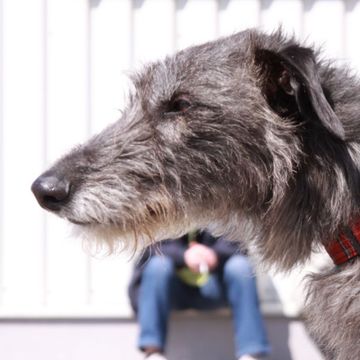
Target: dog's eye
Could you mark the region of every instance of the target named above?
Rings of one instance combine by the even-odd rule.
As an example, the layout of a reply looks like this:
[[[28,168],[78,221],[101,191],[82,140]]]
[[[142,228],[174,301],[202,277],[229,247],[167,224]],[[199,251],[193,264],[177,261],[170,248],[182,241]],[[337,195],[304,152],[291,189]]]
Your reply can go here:
[[[182,113],[189,109],[191,106],[192,105],[188,98],[184,97],[178,97],[171,101],[168,108],[167,113]]]

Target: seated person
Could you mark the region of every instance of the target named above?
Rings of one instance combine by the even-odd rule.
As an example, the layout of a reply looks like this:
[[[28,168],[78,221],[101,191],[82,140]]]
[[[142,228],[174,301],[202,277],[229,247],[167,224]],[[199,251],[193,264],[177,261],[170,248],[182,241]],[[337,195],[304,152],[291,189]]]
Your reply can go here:
[[[230,306],[234,323],[236,356],[242,360],[257,359],[267,355],[270,351],[262,318],[260,313],[255,278],[250,264],[245,254],[240,252],[238,244],[227,241],[221,237],[215,238],[205,231],[197,231],[174,240],[168,240],[148,246],[136,265],[129,288],[129,292],[131,303],[136,313],[140,328],[139,347],[144,353],[147,360],[165,360],[164,353],[166,343],[168,319],[171,309],[181,310],[186,309],[210,310]]]

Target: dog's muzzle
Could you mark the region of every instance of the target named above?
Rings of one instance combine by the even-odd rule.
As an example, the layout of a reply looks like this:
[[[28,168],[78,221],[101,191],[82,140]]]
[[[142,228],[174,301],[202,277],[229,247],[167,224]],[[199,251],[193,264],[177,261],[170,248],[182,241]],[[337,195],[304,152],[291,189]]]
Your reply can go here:
[[[62,207],[69,201],[70,197],[71,183],[65,178],[56,176],[55,174],[45,173],[36,179],[32,185],[31,189],[35,196],[40,206],[47,210],[56,212],[61,210]]]

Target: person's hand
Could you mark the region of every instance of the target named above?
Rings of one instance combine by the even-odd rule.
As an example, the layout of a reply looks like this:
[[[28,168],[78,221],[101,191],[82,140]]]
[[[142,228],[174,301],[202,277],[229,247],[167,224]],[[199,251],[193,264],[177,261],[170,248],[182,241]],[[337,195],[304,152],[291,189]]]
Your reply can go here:
[[[196,249],[192,246],[191,246],[185,251],[184,256],[184,260],[187,267],[192,271],[197,273],[200,272],[200,267],[203,261],[203,257],[201,253]]]
[[[218,264],[218,258],[215,252],[210,248],[204,245],[197,243],[192,243],[189,248],[185,252],[184,259],[186,266],[190,268],[194,272],[200,272],[201,266],[205,264],[209,270],[215,269]]]

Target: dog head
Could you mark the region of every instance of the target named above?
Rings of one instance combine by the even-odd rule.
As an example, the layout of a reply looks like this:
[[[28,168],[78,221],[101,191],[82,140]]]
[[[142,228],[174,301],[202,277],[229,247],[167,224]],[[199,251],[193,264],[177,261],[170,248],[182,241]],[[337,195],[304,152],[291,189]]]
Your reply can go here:
[[[120,120],[69,153],[59,160],[33,183],[32,189],[41,206],[102,237],[161,239],[180,235],[193,228],[215,224],[218,232],[238,229],[239,218],[259,220],[282,200],[297,172],[305,152],[304,137],[309,132],[328,139],[329,143],[343,143],[345,135],[343,127],[333,110],[331,97],[322,85],[313,51],[299,46],[292,40],[287,40],[279,33],[269,36],[253,31],[246,31],[233,36],[184,50],[162,61],[150,64],[133,77],[134,88]]]

